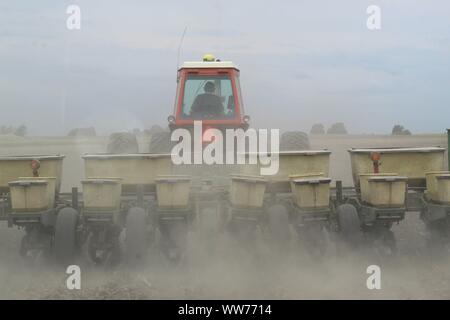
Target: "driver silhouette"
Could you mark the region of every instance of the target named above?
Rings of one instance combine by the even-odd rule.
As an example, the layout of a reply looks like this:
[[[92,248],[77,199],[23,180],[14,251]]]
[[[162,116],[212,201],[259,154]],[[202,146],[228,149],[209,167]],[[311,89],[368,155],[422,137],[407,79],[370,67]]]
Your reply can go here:
[[[214,93],[215,89],[214,82],[208,81],[204,86],[205,93],[201,94],[196,97],[192,105],[191,110],[191,116],[203,118],[210,116],[224,116],[224,108],[221,101],[221,97],[220,97]]]

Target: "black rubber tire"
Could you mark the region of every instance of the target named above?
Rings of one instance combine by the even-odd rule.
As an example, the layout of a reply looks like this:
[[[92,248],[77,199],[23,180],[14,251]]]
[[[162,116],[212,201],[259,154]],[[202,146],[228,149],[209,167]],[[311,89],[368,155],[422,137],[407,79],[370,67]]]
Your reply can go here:
[[[362,239],[361,223],[356,209],[353,205],[347,204],[342,204],[337,209],[337,216],[340,233],[341,236],[344,240],[352,242],[359,241]]]
[[[295,151],[306,150],[310,149],[310,143],[308,135],[306,133],[299,131],[289,131],[282,134],[280,140],[280,151]]]
[[[147,215],[144,209],[136,207],[129,209],[126,219],[126,225],[125,229],[126,235],[125,239],[126,249],[126,255],[128,262],[133,263],[137,261],[141,261],[145,258],[147,251],[148,247],[147,234]]]
[[[170,153],[174,145],[175,147],[175,142],[171,142],[171,132],[165,131],[161,131],[163,132],[157,132],[151,135],[150,143],[149,148],[149,153],[154,154],[166,154]]]
[[[74,259],[77,251],[77,243],[76,230],[78,222],[78,218],[79,214],[74,208],[67,207],[60,210],[57,215],[55,227],[54,244],[54,253],[57,260],[62,263],[68,263]]]
[[[126,132],[118,132],[116,133],[112,133],[109,137],[107,148],[107,153],[114,154],[124,154],[137,153],[139,152],[139,148],[136,136],[134,134]]]

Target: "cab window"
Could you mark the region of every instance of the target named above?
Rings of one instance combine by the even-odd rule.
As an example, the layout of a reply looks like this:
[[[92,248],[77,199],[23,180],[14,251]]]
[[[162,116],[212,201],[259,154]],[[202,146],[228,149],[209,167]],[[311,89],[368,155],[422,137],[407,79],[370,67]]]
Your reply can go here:
[[[235,99],[233,93],[231,79],[227,76],[205,76],[189,75],[185,82],[182,104],[182,112],[183,118],[194,119],[217,119],[234,117],[235,111]]]

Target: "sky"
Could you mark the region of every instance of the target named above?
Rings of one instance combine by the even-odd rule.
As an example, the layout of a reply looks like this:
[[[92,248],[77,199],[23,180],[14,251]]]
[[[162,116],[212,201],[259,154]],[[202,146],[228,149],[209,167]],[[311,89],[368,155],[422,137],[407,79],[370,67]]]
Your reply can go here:
[[[397,122],[415,133],[443,132],[450,124],[450,2],[446,0],[327,0],[294,1],[232,0],[189,1],[115,0],[0,0],[0,125],[26,125],[31,135],[65,135],[71,128],[95,126],[99,134],[167,124],[167,117],[172,111],[175,97],[178,50],[181,43],[179,62],[198,60],[206,53],[212,53],[218,58],[235,62],[241,70],[241,82],[245,109],[254,127],[309,131],[313,123],[322,123],[327,127],[336,122],[344,122],[350,133],[388,133]],[[81,30],[68,30],[66,24],[69,15],[65,12],[69,5],[78,5],[81,10]],[[370,4],[381,8],[381,30],[369,30],[366,25],[368,17],[366,10]],[[185,38],[180,39],[186,27]]]

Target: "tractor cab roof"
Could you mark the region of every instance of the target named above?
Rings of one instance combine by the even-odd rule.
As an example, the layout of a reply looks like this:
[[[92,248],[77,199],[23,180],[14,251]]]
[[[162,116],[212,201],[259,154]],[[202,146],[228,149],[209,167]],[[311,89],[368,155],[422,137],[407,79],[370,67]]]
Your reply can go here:
[[[184,69],[189,69],[208,68],[229,68],[237,70],[239,70],[238,68],[233,62],[229,61],[187,61],[182,64],[179,68],[179,70]]]

